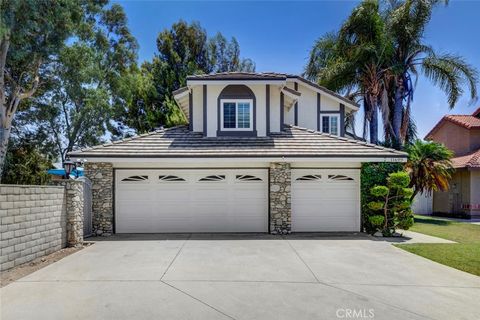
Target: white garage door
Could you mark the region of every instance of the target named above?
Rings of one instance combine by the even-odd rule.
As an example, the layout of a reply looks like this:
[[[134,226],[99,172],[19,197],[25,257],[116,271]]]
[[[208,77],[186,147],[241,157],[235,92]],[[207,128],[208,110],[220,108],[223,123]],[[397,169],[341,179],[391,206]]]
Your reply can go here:
[[[301,232],[334,231],[360,231],[360,185],[359,187],[360,171],[357,169],[292,169],[292,231]]]
[[[223,169],[201,170],[188,170],[176,169],[174,170],[116,170],[115,208],[115,225],[117,233],[157,233],[180,232],[268,232],[268,169],[227,170]]]

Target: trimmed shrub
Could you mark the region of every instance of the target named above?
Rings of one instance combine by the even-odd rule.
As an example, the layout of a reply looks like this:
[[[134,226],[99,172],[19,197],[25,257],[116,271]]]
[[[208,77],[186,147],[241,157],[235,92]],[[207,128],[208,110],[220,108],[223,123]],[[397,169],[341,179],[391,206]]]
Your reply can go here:
[[[399,163],[366,163],[362,165],[361,176],[361,202],[362,224],[363,230],[372,234],[376,232],[377,228],[370,222],[369,217],[373,213],[368,206],[369,203],[375,200],[375,196],[370,193],[371,188],[377,186],[386,185],[388,176],[391,173],[403,170],[403,164]]]
[[[399,171],[400,172],[391,173],[387,179],[387,186],[376,186],[370,189],[370,194],[376,198],[373,201],[369,202],[368,207],[371,211],[368,219],[371,225],[377,231],[381,231],[384,236],[391,236],[397,227],[404,229],[408,229],[413,223],[413,214],[411,208],[411,202],[410,197],[413,193],[412,189],[407,187],[410,183],[410,178],[407,172]],[[382,220],[377,217],[382,214],[383,224],[379,226],[378,222]]]

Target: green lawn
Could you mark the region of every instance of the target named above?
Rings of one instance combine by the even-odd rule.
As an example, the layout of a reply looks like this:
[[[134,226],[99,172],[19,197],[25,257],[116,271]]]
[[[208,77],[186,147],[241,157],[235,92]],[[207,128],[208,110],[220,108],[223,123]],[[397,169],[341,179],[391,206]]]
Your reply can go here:
[[[434,218],[422,216],[415,216],[415,223],[409,230],[454,241],[459,243],[453,244],[400,244],[396,246],[405,250],[429,259],[454,268],[480,276],[480,225],[449,221],[438,218]]]

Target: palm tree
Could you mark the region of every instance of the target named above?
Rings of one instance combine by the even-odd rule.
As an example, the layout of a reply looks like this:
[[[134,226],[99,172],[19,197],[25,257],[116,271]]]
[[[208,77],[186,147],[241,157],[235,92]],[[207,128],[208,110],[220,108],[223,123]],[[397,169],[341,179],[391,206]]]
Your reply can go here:
[[[468,87],[472,101],[477,99],[476,84],[478,80],[478,72],[460,56],[449,54],[439,54],[423,42],[425,28],[430,20],[433,8],[446,0],[418,0],[390,1],[390,7],[382,11],[377,0],[365,0],[354,10],[338,32],[328,34],[317,41],[312,50],[304,74],[308,79],[363,102],[365,114],[364,123],[364,139],[367,123],[370,128],[370,141],[377,144],[377,117],[380,110],[384,125],[383,131],[387,144],[399,149],[415,138],[415,125],[412,120],[411,107],[416,81],[420,72],[446,93],[452,109],[464,92],[464,85]]]
[[[433,48],[423,42],[425,28],[430,20],[434,7],[447,1],[433,0],[407,0],[397,5],[393,4],[386,12],[384,16],[386,26],[394,45],[394,56],[390,66],[393,76],[393,80],[390,85],[393,98],[391,110],[391,122],[392,132],[385,132],[394,145],[400,146],[404,144],[408,131],[411,112],[411,104],[414,92],[414,84],[420,72],[434,84],[446,93],[450,108],[454,107],[464,92],[464,83],[468,87],[472,101],[477,100],[476,84],[478,80],[478,72],[461,57],[453,54],[440,54],[434,51]]]
[[[343,24],[338,32],[328,34],[317,41],[311,51],[309,61],[306,67],[304,75],[311,80],[316,81],[320,84],[333,90],[346,93],[350,98],[362,100],[365,112],[363,137],[366,138],[366,127],[368,122],[370,129],[370,142],[378,143],[378,108],[388,110],[388,101],[384,98],[386,94],[385,76],[387,71],[384,67],[385,62],[393,52],[388,39],[384,22],[380,14],[378,1],[372,0],[366,0],[356,7],[350,16]],[[385,111],[382,115],[389,115]]]
[[[407,148],[409,156],[405,167],[410,175],[411,181],[410,185],[414,190],[411,200],[419,193],[425,193],[430,194],[434,191],[446,191],[449,187],[449,181],[454,171],[451,161],[454,153],[442,144],[434,142],[425,142],[417,140]]]

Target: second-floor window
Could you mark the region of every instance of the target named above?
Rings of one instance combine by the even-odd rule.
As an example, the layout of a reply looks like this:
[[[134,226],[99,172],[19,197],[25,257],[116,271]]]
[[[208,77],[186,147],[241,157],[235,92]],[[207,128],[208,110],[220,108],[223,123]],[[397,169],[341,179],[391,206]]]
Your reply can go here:
[[[322,115],[321,118],[321,132],[326,133],[328,133],[334,135],[339,135],[339,120],[340,116],[338,114],[334,114],[332,115]]]
[[[221,120],[222,130],[227,131],[248,131],[252,130],[252,110],[253,100],[247,99],[221,99],[221,113],[222,111]]]

